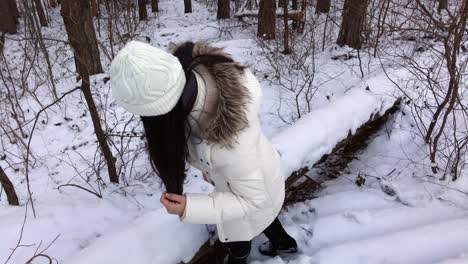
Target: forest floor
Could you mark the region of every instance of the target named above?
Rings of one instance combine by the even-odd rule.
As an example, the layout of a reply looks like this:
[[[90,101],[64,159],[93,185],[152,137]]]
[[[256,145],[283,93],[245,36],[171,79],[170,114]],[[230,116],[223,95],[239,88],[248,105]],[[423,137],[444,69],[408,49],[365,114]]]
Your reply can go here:
[[[288,206],[279,216],[286,229],[299,243],[299,253],[293,256],[271,258],[261,257],[256,248],[267,239],[262,235],[254,240],[250,262],[255,263],[350,264],[437,263],[468,264],[468,174],[456,182],[442,181],[432,175],[422,140],[418,137],[411,118],[404,105],[363,152],[359,153],[356,158],[337,179],[326,181],[314,199]],[[20,243],[7,263],[23,263],[37,252],[43,251],[61,263],[112,263],[171,264],[189,260],[209,237],[210,226],[181,224],[177,217],[169,215],[158,201],[162,191],[156,177],[137,178],[150,170],[144,155],[134,165],[136,176],[119,185],[108,184],[102,191],[102,199],[76,188],[58,186],[65,183],[84,184],[82,172],[90,160],[94,159],[96,147],[92,125],[78,92],[65,99],[64,107],[51,109],[48,122],[39,125],[32,141],[32,148],[40,159],[36,168],[31,171],[31,186],[36,213],[34,218],[30,206],[23,171],[7,170],[19,194],[22,207],[9,207],[2,195],[0,202],[0,264],[7,260],[21,237]],[[166,48],[172,43],[202,40],[224,47],[234,58],[251,67],[265,89],[261,113],[263,130],[283,155],[287,175],[301,165],[312,164],[329,151],[338,142],[366,121],[371,114],[383,111],[399,93],[393,89],[378,65],[369,63],[364,79],[353,66],[357,61],[331,60],[332,56],[342,51],[333,47],[317,54],[317,79],[323,78],[324,83],[314,95],[311,112],[295,125],[286,124],[278,115],[287,116],[292,109],[278,110],[285,97],[272,79],[263,51],[254,36],[255,26],[246,26],[234,20],[217,22],[214,14],[200,1],[193,1],[193,14],[183,14],[183,6],[178,1],[161,0],[159,17],[152,17],[140,26],[138,39],[145,40],[147,36],[153,45]],[[186,192],[210,192],[214,188],[202,180],[200,173],[192,169],[185,185]],[[93,77],[95,93],[100,99],[109,92],[109,82],[104,82],[110,63],[103,58],[104,73]],[[58,86],[61,92],[77,87],[76,78],[67,69],[60,70],[56,64],[56,74],[61,77]],[[50,15],[55,22],[43,33],[53,38],[67,38],[57,9]],[[111,108],[120,120],[129,115],[103,98],[100,103],[100,109]],[[4,54],[13,61],[21,57],[12,41],[7,41]],[[365,185],[357,186],[355,182],[358,176],[366,178]],[[24,108],[35,107],[31,100],[23,99]],[[66,64],[73,70],[73,60],[66,60]]]

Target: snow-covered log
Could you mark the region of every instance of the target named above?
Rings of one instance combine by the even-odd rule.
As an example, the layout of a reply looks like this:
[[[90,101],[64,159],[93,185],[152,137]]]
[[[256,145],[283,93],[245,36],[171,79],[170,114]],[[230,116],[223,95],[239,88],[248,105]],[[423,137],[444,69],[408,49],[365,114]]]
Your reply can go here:
[[[338,177],[347,166],[355,157],[358,152],[366,148],[369,143],[382,128],[391,117],[395,113],[400,109],[400,99],[396,99],[393,105],[382,114],[378,112],[371,115],[368,121],[360,126],[353,134],[350,129],[347,137],[342,140],[332,149],[330,153],[323,154],[321,158],[310,167],[306,165],[300,169],[293,172],[286,181],[286,193],[285,206],[313,198],[316,190],[320,189],[320,183],[324,181]]]
[[[346,139],[355,135],[359,128],[369,125],[376,116],[385,115],[386,111],[392,108],[398,99],[385,96],[385,97],[377,95],[372,92],[372,88],[366,87],[351,90],[347,93],[329,104],[325,107],[318,109],[305,116],[272,139],[272,142],[280,153],[284,168],[284,175],[295,175],[299,169],[306,167],[311,168],[326,155],[333,153],[336,146]]]

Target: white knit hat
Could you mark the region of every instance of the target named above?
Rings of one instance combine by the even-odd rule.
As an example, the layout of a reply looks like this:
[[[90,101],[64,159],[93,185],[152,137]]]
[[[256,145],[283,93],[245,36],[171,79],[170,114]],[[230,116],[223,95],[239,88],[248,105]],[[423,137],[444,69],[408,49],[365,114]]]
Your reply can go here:
[[[119,52],[112,62],[110,71],[112,94],[118,104],[131,113],[142,116],[155,116],[165,114],[172,110],[178,101],[183,91],[186,81],[184,72],[180,63],[176,57],[169,53],[145,43],[137,41],[131,41]]]

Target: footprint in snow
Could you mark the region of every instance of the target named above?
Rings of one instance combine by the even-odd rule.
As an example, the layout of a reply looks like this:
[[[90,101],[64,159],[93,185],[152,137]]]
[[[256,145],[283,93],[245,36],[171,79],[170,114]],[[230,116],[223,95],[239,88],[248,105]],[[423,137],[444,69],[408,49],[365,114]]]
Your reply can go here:
[[[343,217],[351,222],[353,222],[359,224],[367,224],[371,222],[371,218],[372,218],[368,210],[365,211],[361,212],[351,212],[353,211],[348,212],[344,212],[342,215]]]
[[[317,213],[315,209],[316,208],[304,208],[306,209],[295,211],[297,212],[291,213],[291,219],[296,225],[309,224],[315,222],[315,221],[317,217]]]

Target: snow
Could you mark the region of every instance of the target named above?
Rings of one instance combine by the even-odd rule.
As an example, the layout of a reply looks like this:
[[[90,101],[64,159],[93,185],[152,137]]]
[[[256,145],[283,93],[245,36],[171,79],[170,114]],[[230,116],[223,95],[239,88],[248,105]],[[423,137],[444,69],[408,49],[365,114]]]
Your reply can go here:
[[[176,263],[180,261],[180,256],[190,256],[196,253],[200,245],[208,239],[208,235],[204,226],[200,225],[196,226],[184,224],[181,224],[176,216],[168,215],[164,209],[159,209],[141,216],[136,220],[129,223],[130,227],[110,235],[104,239],[97,240],[92,246],[85,249],[80,253],[80,257],[67,263],[129,263]],[[191,260],[187,257],[186,261]]]
[[[289,175],[296,170],[305,166],[311,166],[316,162],[324,155],[330,153],[337,143],[344,139],[348,136],[349,132],[353,133],[372,116],[376,114],[383,114],[382,111],[389,108],[382,108],[383,100],[392,100],[388,98],[383,99],[373,95],[370,91],[362,88],[360,89],[354,89],[326,106],[315,110],[302,118],[272,139],[281,156],[284,165],[285,175]]]
[[[182,224],[176,217],[167,214],[159,202],[162,189],[159,181],[152,173],[143,149],[145,143],[138,139],[122,142],[139,151],[130,169],[123,171],[126,182],[116,185],[108,183],[105,167],[98,171],[106,185],[100,184],[89,164],[96,161],[96,143],[91,121],[81,95],[75,91],[59,106],[54,107],[40,118],[32,142],[33,154],[38,157],[30,175],[37,218],[32,216],[23,170],[6,169],[17,190],[22,207],[11,207],[6,204],[3,194],[0,198],[0,262],[5,261],[18,241],[26,211],[27,215],[20,247],[15,251],[9,263],[23,263],[37,251],[43,251],[61,263],[144,263],[170,264],[189,260],[208,238],[211,226]],[[265,239],[262,235],[254,240],[251,258],[252,263],[388,264],[393,263],[468,263],[468,179],[466,175],[455,182],[441,181],[431,175],[429,162],[422,149],[424,144],[416,133],[408,108],[404,106],[364,151],[360,153],[338,179],[327,181],[315,199],[292,205],[281,212],[280,219],[289,233],[298,240],[300,251],[296,256],[269,258],[259,255],[256,249]],[[278,110],[288,99],[276,83],[265,60],[265,54],[253,36],[254,27],[238,24],[235,19],[218,23],[202,1],[193,1],[193,14],[183,14],[183,5],[176,1],[162,0],[159,5],[161,12],[137,28],[138,39],[145,40],[148,36],[152,45],[167,48],[172,44],[188,40],[204,40],[225,48],[234,58],[251,67],[264,87],[264,99],[260,115],[263,130],[281,154],[285,176],[302,167],[311,165],[375,114],[382,114],[401,94],[388,79],[378,63],[370,63],[363,79],[353,66],[357,59],[346,62],[331,60],[331,56],[350,51],[334,47],[317,54],[316,79],[320,86],[313,99],[311,112],[289,125],[278,118],[278,112],[287,116],[293,110],[287,107]],[[104,74],[93,76],[92,87],[101,114],[107,119],[107,128],[117,132],[129,121],[127,130],[138,135],[141,130],[138,120],[114,105],[108,96],[109,83],[103,83],[110,63],[103,57]],[[79,85],[73,75],[74,68],[70,50],[62,43],[50,42],[48,46],[52,57],[59,95]],[[214,188],[203,181],[199,172],[191,168],[185,187],[186,192],[210,192]],[[58,9],[51,11],[52,23],[44,32],[48,37],[64,40],[65,36]],[[20,68],[22,56],[20,47],[7,39],[5,51],[8,60]],[[26,97],[20,103],[30,111],[28,119],[40,108],[34,99]],[[102,199],[74,187],[57,187],[67,183],[78,184],[102,193]],[[406,70],[388,68],[386,73],[395,78],[406,78]],[[49,103],[47,86],[38,90],[42,104]],[[354,183],[357,174],[366,177],[366,184],[358,188]],[[391,196],[382,191],[385,186],[395,193]],[[39,78],[29,80],[31,84],[42,82]],[[14,152],[16,146],[8,146]]]

